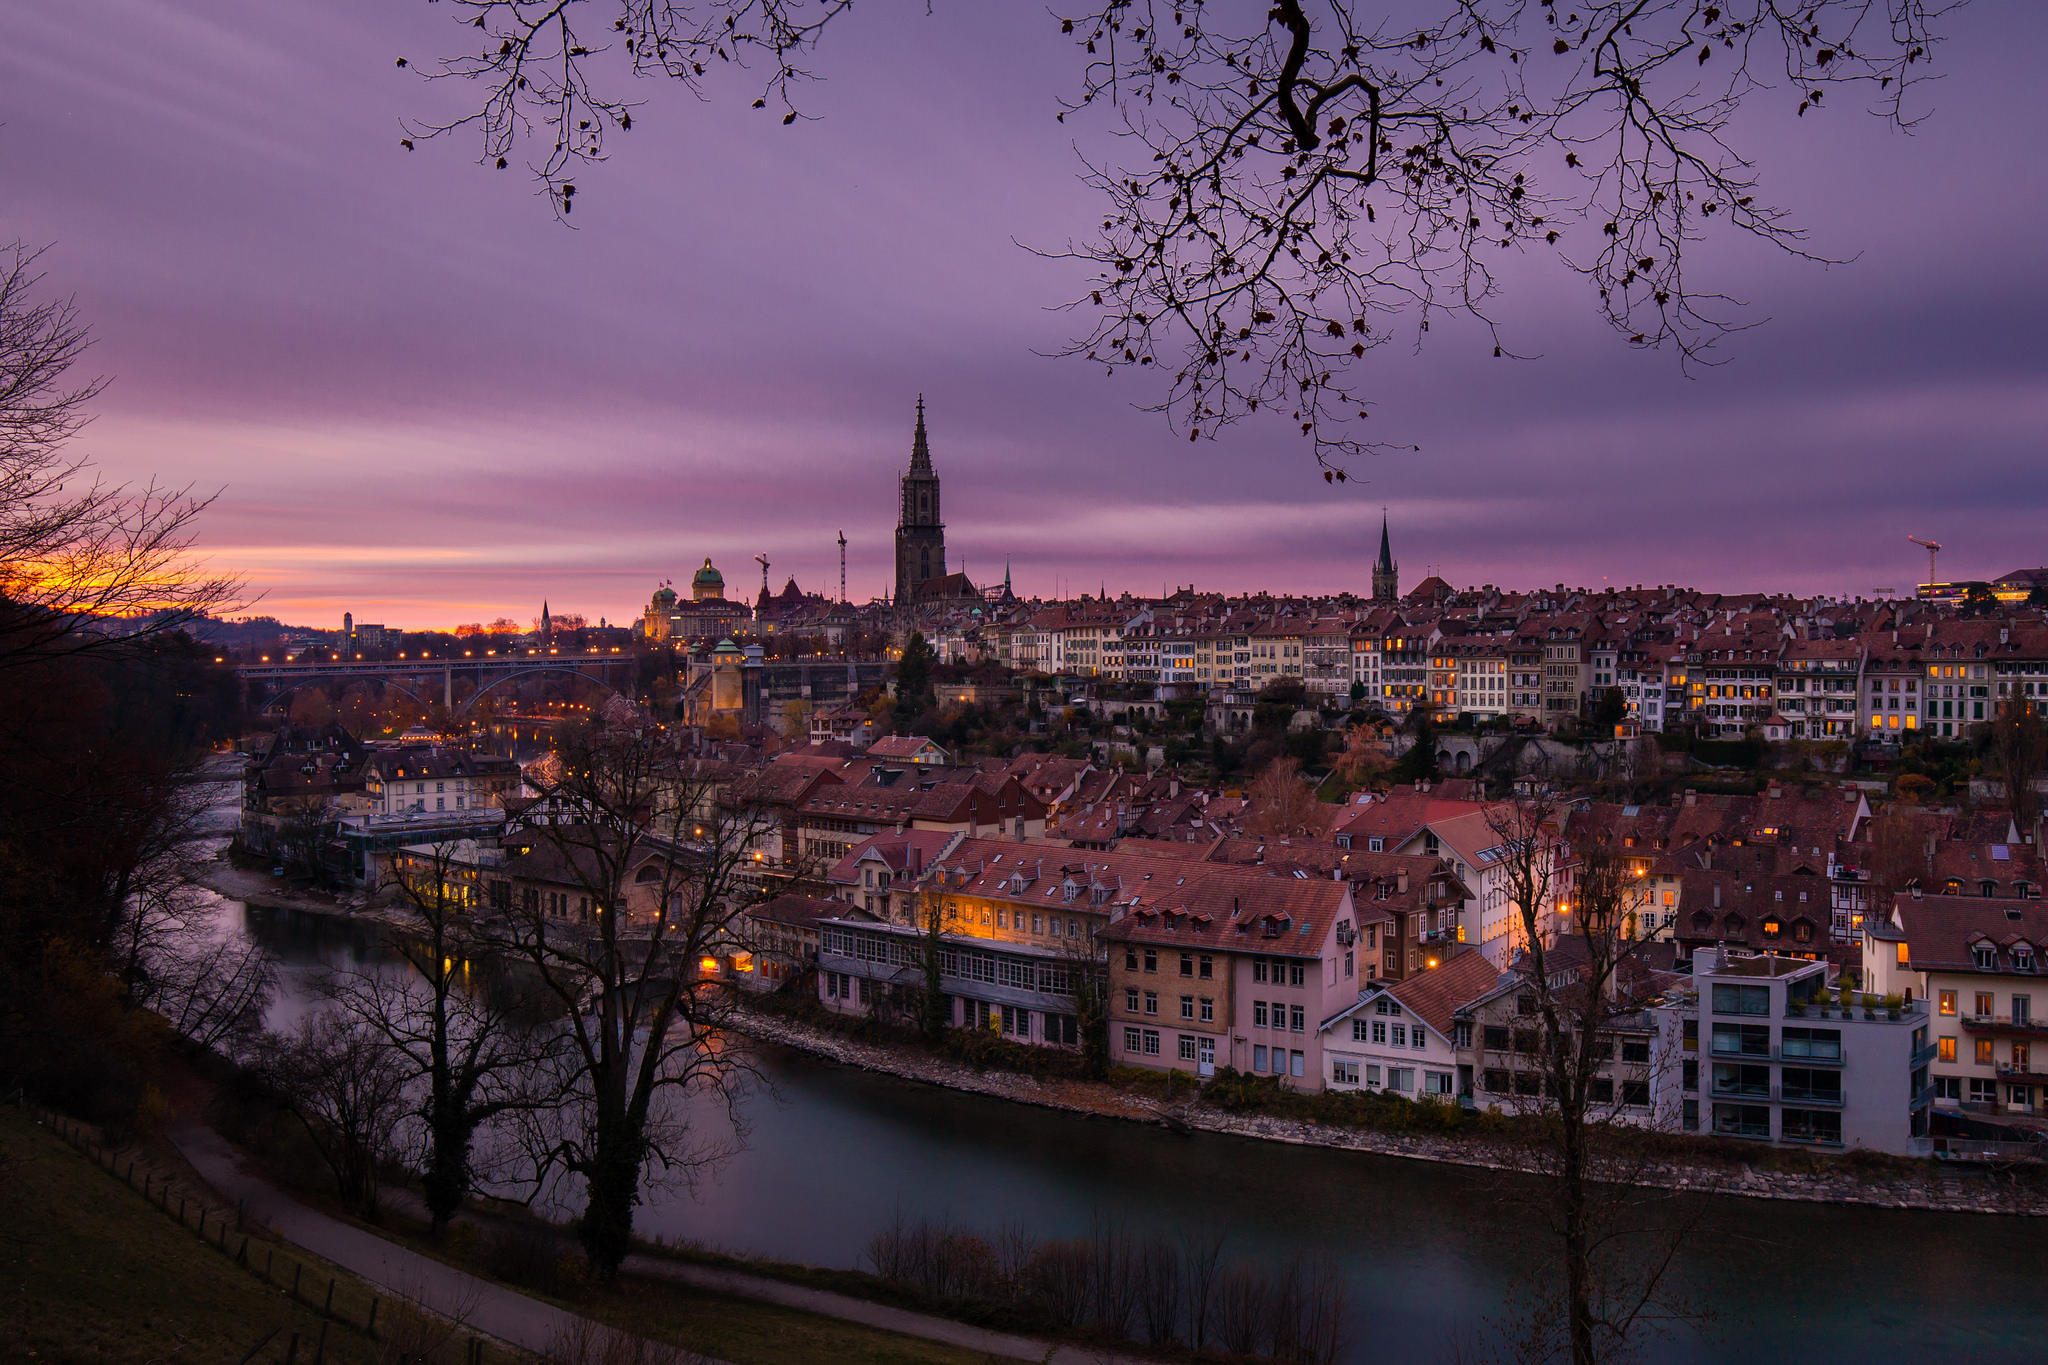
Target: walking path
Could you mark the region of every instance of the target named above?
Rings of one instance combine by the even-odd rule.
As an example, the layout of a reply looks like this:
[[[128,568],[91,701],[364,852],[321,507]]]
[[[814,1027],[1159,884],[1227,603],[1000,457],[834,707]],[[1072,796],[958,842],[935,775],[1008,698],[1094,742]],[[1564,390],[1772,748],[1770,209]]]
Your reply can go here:
[[[240,1153],[210,1128],[185,1124],[171,1130],[170,1139],[196,1171],[223,1196],[242,1203],[247,1216],[270,1227],[287,1240],[404,1299],[480,1333],[543,1356],[566,1330],[582,1323],[577,1315],[476,1277],[311,1208],[277,1190],[248,1169]]]
[[[628,1256],[622,1268],[632,1275],[668,1280],[727,1295],[755,1299],[1005,1359],[1042,1361],[1052,1365],[1148,1365],[1142,1358],[1085,1346],[1062,1345],[985,1329],[829,1291],[735,1271],[642,1255]]]
[[[287,1240],[398,1296],[518,1348],[544,1354],[564,1330],[582,1321],[575,1314],[475,1276],[300,1203],[259,1177],[235,1148],[211,1128],[186,1123],[171,1130],[170,1139],[197,1172],[224,1197],[241,1203],[248,1217],[270,1227]],[[713,1293],[753,1299],[1002,1359],[1046,1362],[1050,1365],[1145,1365],[1142,1358],[1008,1334],[829,1291],[738,1271],[637,1254],[627,1257],[621,1269],[628,1275],[677,1283]],[[702,1356],[705,1365],[725,1365]]]

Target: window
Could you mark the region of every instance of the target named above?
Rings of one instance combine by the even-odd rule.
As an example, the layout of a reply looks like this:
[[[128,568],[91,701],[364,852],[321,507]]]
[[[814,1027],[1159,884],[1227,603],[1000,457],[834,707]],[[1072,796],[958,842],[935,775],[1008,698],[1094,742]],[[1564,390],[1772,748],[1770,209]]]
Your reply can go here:
[[[1268,979],[1268,962],[1262,958],[1254,958],[1253,963],[1253,980],[1255,984],[1265,984]]]
[[[1786,1027],[1782,1036],[1783,1055],[1788,1058],[1839,1061],[1842,1055],[1840,1031],[1835,1029],[1803,1028]]]
[[[1296,1050],[1289,1054],[1290,1067],[1289,1072],[1291,1076],[1299,1078],[1305,1076],[1305,1055],[1302,1051]]]
[[[1712,1011],[1717,1014],[1768,1015],[1770,1003],[1770,990],[1765,986],[1714,984],[1712,991]]]
[[[1938,993],[1938,1011],[1941,1016],[1955,1016],[1957,1012],[1957,992],[1953,990],[1943,990]]]
[[[1157,970],[1157,953],[1155,949],[1149,948],[1144,950],[1144,963],[1143,970],[1149,974],[1155,974]]]
[[[1377,1044],[1385,1044],[1387,1040],[1386,1025],[1383,1021],[1372,1021],[1372,1041]]]
[[[1143,1033],[1143,1053],[1148,1056],[1157,1056],[1160,1052],[1160,1033],[1154,1029],[1145,1029]]]
[[[1721,1063],[1714,1066],[1713,1077],[1713,1092],[1718,1095],[1732,1095],[1768,1098],[1771,1090],[1771,1067],[1758,1065],[1741,1065]]]
[[[1769,1138],[1771,1134],[1770,1111],[1767,1106],[1743,1106],[1718,1104],[1714,1106],[1713,1131],[1721,1135]]]
[[[1201,997],[1199,1001],[1199,1021],[1206,1023],[1214,1022],[1215,1014],[1213,997]]]
[[[1426,1035],[1423,1027],[1418,1024],[1411,1027],[1411,1046],[1418,1051],[1426,1048]]]
[[[1194,973],[1194,960],[1192,954],[1182,953],[1180,957],[1180,976],[1185,977],[1192,977]]]
[[[1937,1060],[1947,1063],[1954,1063],[1957,1059],[1957,1040],[1952,1037],[1942,1037],[1937,1040]]]
[[[1770,1029],[1768,1025],[1740,1025],[1715,1023],[1712,1036],[1712,1049],[1715,1053],[1751,1056],[1770,1056]]]
[[[2011,999],[2011,1019],[2014,1024],[2025,1024],[2031,1021],[2030,996],[2023,994],[2014,994]]]
[[[1974,1041],[1974,1064],[1982,1066],[1988,1066],[1993,1064],[1993,1045],[1990,1039],[1980,1039]]]
[[[1339,1085],[1356,1085],[1360,1082],[1358,1062],[1340,1059],[1332,1061],[1332,1083]]]
[[[1982,970],[1991,970],[1995,968],[1996,950],[1991,944],[1979,943],[1973,947],[1973,963],[1976,968]]]
[[[1263,1045],[1255,1045],[1253,1049],[1253,1072],[1263,1073],[1268,1069],[1267,1060],[1268,1048]]]
[[[1193,1020],[1195,1016],[1194,1011],[1194,997],[1184,995],[1180,997],[1180,1017],[1184,1020]]]
[[[1968,1080],[1969,1092],[1969,1102],[1976,1104],[1992,1104],[1996,1102],[1996,1081],[1986,1078],[1972,1078]]]
[[[1405,1025],[1397,1023],[1392,1026],[1392,1045],[1396,1047],[1405,1047],[1407,1042]]]
[[[1819,1101],[1837,1104],[1842,1102],[1842,1077],[1838,1071],[1785,1067],[1781,1077],[1783,1099],[1795,1101]]]
[[[1414,1068],[1394,1067],[1387,1070],[1387,1088],[1405,1093],[1413,1091],[1414,1085]]]
[[[1136,1013],[1139,1009],[1139,991],[1135,988],[1125,988],[1125,1005],[1127,1012]]]
[[[1149,1015],[1156,1015],[1158,1011],[1158,997],[1156,991],[1145,991],[1144,996],[1144,1014]]]
[[[1784,1140],[1836,1144],[1841,1144],[1841,1113],[1829,1111],[1816,1111],[1787,1108],[1782,1114],[1782,1136]]]
[[[1647,1040],[1635,1039],[1623,1039],[1620,1048],[1621,1060],[1626,1063],[1648,1064],[1650,1058],[1650,1045]]]
[[[1268,1015],[1267,1004],[1263,1001],[1253,1001],[1253,1027],[1262,1028],[1267,1027]]]
[[[1989,992],[1975,992],[1974,997],[1974,1015],[1979,1018],[1987,1018],[1993,1015],[1994,1011],[1993,995]]]
[[[1196,1039],[1188,1035],[1179,1035],[1178,1040],[1177,1050],[1178,1060],[1192,1062],[1196,1060]]]
[[[1293,1033],[1305,1033],[1305,1008],[1300,1005],[1295,1005],[1290,1008],[1289,1028]]]
[[[1133,948],[1127,948],[1124,954],[1126,971],[1136,972],[1139,968],[1139,960],[1137,950]]]
[[[1210,955],[1204,954],[1198,958],[1198,973],[1199,979],[1207,980],[1213,978],[1213,959]]]

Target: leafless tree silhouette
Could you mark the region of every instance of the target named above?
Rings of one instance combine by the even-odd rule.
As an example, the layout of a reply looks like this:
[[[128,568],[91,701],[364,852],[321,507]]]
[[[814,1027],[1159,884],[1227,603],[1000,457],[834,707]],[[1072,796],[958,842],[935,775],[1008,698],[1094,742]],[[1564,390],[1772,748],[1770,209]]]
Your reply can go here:
[[[1713,233],[1751,238],[1807,255],[1804,232],[1763,194],[1753,153],[1735,138],[1737,113],[1756,103],[1796,118],[1852,100],[1900,127],[1917,117],[1907,94],[1927,73],[1941,18],[1961,0],[1280,0],[1264,6],[1220,6],[1188,0],[1094,0],[1054,19],[1079,47],[1080,83],[1058,116],[1102,115],[1106,149],[1085,156],[1081,174],[1101,198],[1100,234],[1045,253],[1082,263],[1093,277],[1070,305],[1080,320],[1069,353],[1105,366],[1159,371],[1154,407],[1195,440],[1263,411],[1292,421],[1332,482],[1347,478],[1346,458],[1389,443],[1363,434],[1373,401],[1361,360],[1398,335],[1418,341],[1446,316],[1477,321],[1499,357],[1514,351],[1495,319],[1500,263],[1525,250],[1553,250],[1592,287],[1599,313],[1635,346],[1674,348],[1684,365],[1708,360],[1715,339],[1743,322],[1734,297],[1687,274],[1694,247]],[[457,0],[476,49],[427,65],[427,75],[474,81],[485,96],[465,118],[407,128],[405,142],[462,131],[478,137],[482,162],[505,168],[520,150],[558,215],[573,209],[576,170],[604,160],[637,107],[620,93],[629,76],[667,76],[708,98],[719,75],[750,71],[755,104],[794,124],[810,58],[846,0]]]

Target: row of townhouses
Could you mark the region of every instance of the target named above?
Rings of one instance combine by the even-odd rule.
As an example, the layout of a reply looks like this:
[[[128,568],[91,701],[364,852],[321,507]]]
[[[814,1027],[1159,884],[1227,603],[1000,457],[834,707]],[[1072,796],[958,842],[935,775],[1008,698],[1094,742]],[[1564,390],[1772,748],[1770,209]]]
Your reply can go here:
[[[1157,601],[1126,598],[975,613],[933,625],[934,646],[945,661],[997,663],[1015,670],[1154,685],[1165,695],[1220,690],[1255,691],[1271,681],[1297,680],[1313,699],[1367,703],[1396,715],[1424,708],[1443,721],[1460,715],[1548,726],[1582,717],[1609,691],[1619,692],[1627,721],[1651,732],[1683,724],[1715,738],[1758,732],[1773,740],[1894,739],[1913,733],[1959,738],[2010,695],[2048,700],[2048,628],[2035,615],[1971,620],[1923,603],[1831,603],[1753,595],[1729,597],[1676,590],[1508,594],[1492,590],[1457,592],[1433,578],[1399,602],[1200,597],[1188,591]]]

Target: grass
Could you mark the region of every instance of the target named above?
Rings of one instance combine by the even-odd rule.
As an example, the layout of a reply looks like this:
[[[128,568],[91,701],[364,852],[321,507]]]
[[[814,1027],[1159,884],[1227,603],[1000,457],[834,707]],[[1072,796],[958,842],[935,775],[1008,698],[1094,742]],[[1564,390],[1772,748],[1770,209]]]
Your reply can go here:
[[[974,1352],[748,1299],[728,1297],[669,1283],[628,1278],[615,1291],[588,1294],[573,1306],[616,1327],[673,1342],[740,1365],[891,1365],[977,1365],[986,1358]]]
[[[237,1362],[274,1328],[280,1329],[256,1360],[281,1361],[293,1331],[301,1335],[300,1360],[309,1360],[320,1330],[318,1315],[239,1267],[20,1111],[0,1109],[0,1336],[8,1359],[68,1362]],[[330,1328],[326,1359],[345,1365],[378,1361],[379,1349],[337,1323]]]

